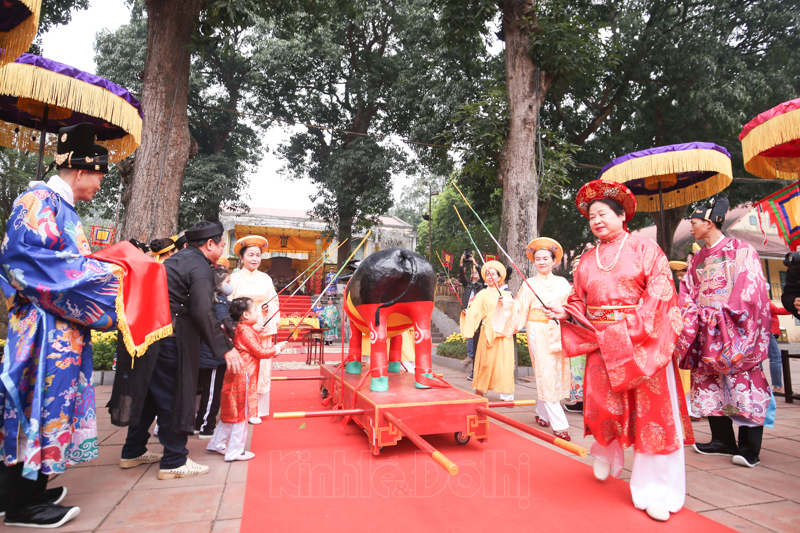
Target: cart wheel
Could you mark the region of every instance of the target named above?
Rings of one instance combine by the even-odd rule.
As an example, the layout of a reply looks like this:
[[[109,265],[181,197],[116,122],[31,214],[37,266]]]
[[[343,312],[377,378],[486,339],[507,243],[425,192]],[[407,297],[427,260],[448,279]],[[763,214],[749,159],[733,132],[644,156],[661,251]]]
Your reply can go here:
[[[468,435],[464,435],[464,433],[462,432],[455,432],[454,437],[456,442],[461,445],[465,445],[469,442],[471,437]]]
[[[324,400],[325,399],[329,396],[329,393],[327,389],[323,386],[321,386],[320,389],[321,394],[321,398]]]

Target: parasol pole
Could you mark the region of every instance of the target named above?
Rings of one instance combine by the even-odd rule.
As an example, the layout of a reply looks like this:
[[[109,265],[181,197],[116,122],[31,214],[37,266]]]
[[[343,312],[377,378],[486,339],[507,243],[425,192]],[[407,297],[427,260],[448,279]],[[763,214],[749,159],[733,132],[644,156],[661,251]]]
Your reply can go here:
[[[361,247],[364,245],[371,234],[371,229],[361,241],[356,249],[352,251],[350,255],[336,274],[336,275],[325,287],[309,309],[305,314],[307,315],[317,304],[330,286],[347,266],[350,261]],[[303,323],[302,319],[301,319],[290,334],[287,339],[292,337]]]
[[[661,235],[661,245],[662,251],[666,252],[666,231],[664,217],[664,207],[662,189],[662,184],[659,179],[658,187],[660,208]]]
[[[36,180],[40,182],[43,178],[43,160],[46,135],[46,129],[49,112],[49,106],[45,104],[44,109],[42,123],[42,127],[40,133],[40,144],[38,153],[37,168],[37,175]]]
[[[440,256],[437,251],[436,253],[437,257],[445,270],[446,275],[451,288],[462,306],[463,308],[463,303],[457,293],[452,283],[452,281],[446,268]]]
[[[534,290],[512,258],[508,253],[495,238],[483,221],[454,182],[451,182],[459,193],[464,201],[479,221],[490,237],[509,261],[525,284],[545,309],[550,310],[550,309],[542,300]],[[553,321],[558,324],[557,320]]]

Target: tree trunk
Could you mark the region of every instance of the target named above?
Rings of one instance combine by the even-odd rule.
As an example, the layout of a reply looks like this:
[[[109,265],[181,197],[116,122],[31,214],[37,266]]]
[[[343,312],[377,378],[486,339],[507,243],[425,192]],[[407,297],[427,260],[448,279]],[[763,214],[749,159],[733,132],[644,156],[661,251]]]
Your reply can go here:
[[[523,26],[522,16],[534,17],[534,2],[530,0],[517,0],[503,3],[503,29],[505,40],[505,69],[509,109],[509,132],[501,151],[498,180],[503,189],[500,241],[524,274],[528,271],[526,252],[528,242],[538,235],[537,221],[538,201],[538,179],[534,163],[536,128],[540,107],[546,92],[544,72],[539,74],[537,87],[536,67],[529,53],[529,30]],[[514,274],[509,285],[513,293],[522,285],[522,279]],[[504,256],[502,262],[509,263]],[[508,264],[509,271],[514,269]]]
[[[682,206],[677,208],[665,209],[664,214],[664,226],[662,227],[660,214],[658,211],[648,213],[655,222],[657,229],[657,242],[664,252],[668,259],[672,260],[672,250],[675,231],[686,213],[687,206]],[[677,260],[683,260],[686,258],[678,257]],[[666,235],[666,239],[662,238]]]
[[[337,256],[337,267],[340,268],[345,262],[351,253],[353,248],[351,219],[346,222],[340,222],[337,231],[337,238],[339,243],[341,243],[346,239],[351,239],[348,243],[348,245],[342,246],[338,249]]]
[[[122,235],[123,239],[135,238],[148,243],[153,238],[166,237],[177,233],[177,223],[182,184],[191,143],[188,125],[187,107],[190,54],[186,47],[202,6],[202,0],[145,0],[148,16],[148,35],[142,99],[144,120],[141,146],[137,150],[135,166],[131,178],[131,199],[127,209]]]

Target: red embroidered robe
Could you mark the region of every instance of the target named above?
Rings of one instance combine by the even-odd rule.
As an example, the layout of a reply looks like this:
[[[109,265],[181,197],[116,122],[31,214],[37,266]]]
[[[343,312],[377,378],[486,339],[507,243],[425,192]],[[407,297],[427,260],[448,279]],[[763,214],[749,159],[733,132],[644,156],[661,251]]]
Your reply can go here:
[[[636,452],[666,455],[681,447],[680,433],[674,423],[666,366],[672,360],[676,383],[680,383],[674,356],[676,340],[682,329],[682,320],[668,262],[664,254],[653,241],[632,236],[623,231],[599,245],[599,262],[604,268],[614,265],[609,272],[599,269],[595,250],[584,254],[574,274],[573,288],[566,309],[576,323],[561,321],[563,351],[566,358],[587,355],[584,390],[584,411],[585,435],[593,434],[598,444],[607,445],[616,439],[623,449],[633,445]],[[694,442],[683,395],[678,396],[686,444]]]
[[[247,420],[248,416],[256,416],[257,412],[258,393],[257,389],[260,360],[272,358],[277,354],[275,346],[263,347],[260,334],[251,325],[241,323],[236,326],[234,341],[234,346],[242,357],[244,361],[244,369],[241,373],[226,372],[221,393],[221,421],[227,423],[239,423]]]

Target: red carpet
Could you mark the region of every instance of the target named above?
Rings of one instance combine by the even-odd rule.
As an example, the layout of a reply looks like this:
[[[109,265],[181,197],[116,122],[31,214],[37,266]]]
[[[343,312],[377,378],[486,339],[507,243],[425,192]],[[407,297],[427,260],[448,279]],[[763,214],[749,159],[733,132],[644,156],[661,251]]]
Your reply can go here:
[[[376,457],[368,451],[366,434],[352,422],[343,428],[338,418],[325,418],[268,421],[254,428],[251,450],[257,455],[249,464],[241,531],[246,533],[267,531],[328,532],[445,532],[498,531],[607,532],[671,531],[731,532],[725,527],[685,508],[664,524],[655,522],[632,506],[628,483],[613,478],[601,484],[593,478],[591,468],[492,424],[488,446],[473,442],[459,447],[450,434],[425,438],[459,466],[459,475],[450,476],[405,438]],[[271,405],[275,411],[322,410],[317,381],[273,382]],[[315,375],[318,371],[307,371],[303,375]]]

